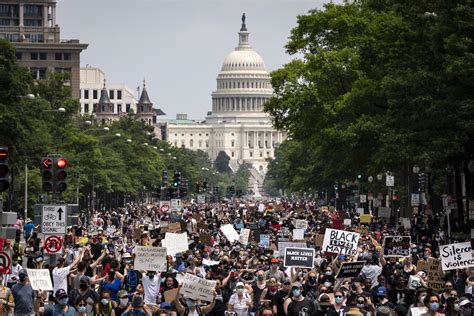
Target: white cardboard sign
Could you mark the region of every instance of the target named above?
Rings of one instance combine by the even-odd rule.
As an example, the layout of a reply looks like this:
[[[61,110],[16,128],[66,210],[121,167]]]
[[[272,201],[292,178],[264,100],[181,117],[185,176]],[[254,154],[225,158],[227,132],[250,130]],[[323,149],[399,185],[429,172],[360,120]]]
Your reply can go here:
[[[164,247],[153,247],[135,246],[135,252],[134,269],[138,270],[149,271],[156,271],[163,272],[167,270],[167,263],[166,259],[167,253],[167,249]]]
[[[200,278],[191,274],[186,274],[183,281],[183,285],[180,292],[184,297],[190,298],[196,300],[201,300],[209,302],[212,302],[214,298],[214,290],[216,283],[216,281],[207,280],[207,279]]]
[[[471,242],[465,242],[461,243],[451,244],[439,246],[442,269],[444,271],[456,269],[464,269],[470,267],[474,267],[474,259],[471,252]]]
[[[28,278],[33,290],[53,291],[53,287],[49,270],[47,269],[27,269]]]
[[[326,228],[322,249],[322,253],[323,252],[335,253],[343,255],[356,255],[358,243],[360,236],[358,233],[340,230]]]
[[[234,228],[232,224],[227,224],[222,226],[221,225],[220,229],[222,232],[231,243],[237,240],[239,240],[240,237],[238,233]]]

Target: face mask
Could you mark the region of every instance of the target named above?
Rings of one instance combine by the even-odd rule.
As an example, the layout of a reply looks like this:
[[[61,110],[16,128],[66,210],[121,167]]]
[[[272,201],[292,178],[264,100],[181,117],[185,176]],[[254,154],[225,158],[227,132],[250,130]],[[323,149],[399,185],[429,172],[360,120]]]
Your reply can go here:
[[[324,286],[327,287],[331,287],[332,285],[332,283],[330,282],[324,282]]]
[[[128,298],[122,298],[120,299],[119,300],[121,306],[126,306],[128,303]]]
[[[297,297],[300,296],[301,292],[302,291],[298,288],[296,288],[292,290],[293,296]]]
[[[78,308],[78,312],[81,313],[86,313],[87,309],[86,306],[79,306]]]
[[[257,274],[257,278],[259,281],[263,281],[264,279],[264,275],[259,274],[258,276]]]
[[[419,302],[420,304],[424,304],[424,300],[426,296],[420,296],[419,298]]]
[[[80,284],[80,289],[84,291],[88,289],[88,285],[86,284]]]
[[[336,297],[335,300],[336,304],[342,304],[343,300],[343,298],[341,297]]]
[[[437,303],[431,303],[430,302],[429,307],[432,311],[437,311],[439,307],[439,304]]]
[[[106,305],[109,303],[109,299],[104,298],[101,300],[101,304]]]
[[[63,306],[67,304],[68,300],[68,298],[66,297],[64,298],[63,298],[59,300],[58,299],[58,304],[62,305]]]

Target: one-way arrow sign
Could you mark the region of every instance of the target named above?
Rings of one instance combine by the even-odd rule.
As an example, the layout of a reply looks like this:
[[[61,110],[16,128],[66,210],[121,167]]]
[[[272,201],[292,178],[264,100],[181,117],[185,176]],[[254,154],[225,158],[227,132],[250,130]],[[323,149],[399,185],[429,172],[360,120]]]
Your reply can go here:
[[[58,216],[58,220],[61,221],[62,219],[62,213],[64,212],[61,207],[57,210]]]

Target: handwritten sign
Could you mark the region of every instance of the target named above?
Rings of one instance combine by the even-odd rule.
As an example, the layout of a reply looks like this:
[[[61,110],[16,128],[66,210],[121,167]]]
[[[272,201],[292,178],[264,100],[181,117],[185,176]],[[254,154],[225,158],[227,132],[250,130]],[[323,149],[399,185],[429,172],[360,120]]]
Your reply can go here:
[[[27,272],[30,283],[33,289],[34,290],[53,291],[53,287],[51,279],[50,272],[48,269],[27,269]]]
[[[384,252],[384,257],[406,257],[410,256],[410,252],[411,236],[386,236],[384,240],[384,246],[383,244]]]
[[[456,269],[463,269],[474,266],[474,259],[471,253],[471,242],[464,242],[462,243],[451,244],[440,246],[439,248],[440,252],[440,256],[442,264],[442,270],[444,271]]]
[[[167,263],[166,259],[167,253],[167,249],[163,247],[153,247],[135,246],[135,254],[134,267],[136,270],[153,271],[157,271],[162,272],[167,270]]]
[[[183,281],[183,285],[180,292],[184,297],[190,298],[196,300],[204,300],[202,301],[212,302],[214,298],[214,290],[216,281],[207,280],[202,278],[200,278],[191,274],[186,274]]]
[[[326,228],[325,235],[322,250],[324,252],[340,254],[345,255],[356,255],[357,251],[358,242],[361,234],[340,230]]]

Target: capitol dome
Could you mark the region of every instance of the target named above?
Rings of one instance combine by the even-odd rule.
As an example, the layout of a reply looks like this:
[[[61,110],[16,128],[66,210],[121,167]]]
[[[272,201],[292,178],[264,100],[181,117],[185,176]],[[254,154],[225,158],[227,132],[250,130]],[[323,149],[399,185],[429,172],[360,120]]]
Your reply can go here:
[[[217,88],[212,94],[212,115],[230,115],[234,116],[247,115],[250,113],[266,116],[263,110],[264,103],[271,97],[273,90],[270,81],[270,76],[267,70],[263,59],[257,52],[253,50],[249,43],[249,33],[245,24],[245,14],[242,18],[242,25],[238,35],[238,46],[230,53],[225,58],[217,78]]]

